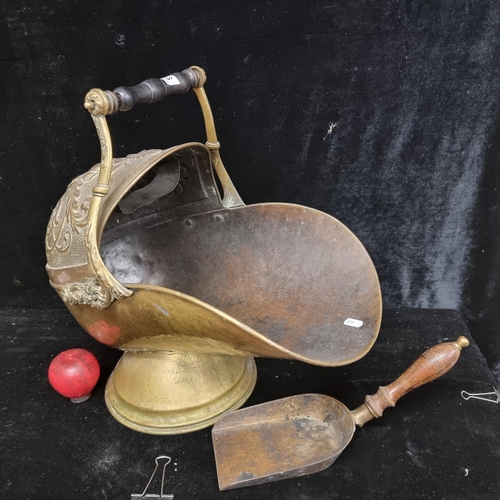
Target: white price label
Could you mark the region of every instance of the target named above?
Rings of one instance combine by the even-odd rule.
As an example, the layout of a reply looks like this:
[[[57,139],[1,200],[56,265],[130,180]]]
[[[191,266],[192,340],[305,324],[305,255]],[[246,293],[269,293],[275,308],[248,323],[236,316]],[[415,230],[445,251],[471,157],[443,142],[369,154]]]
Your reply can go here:
[[[170,86],[179,85],[180,83],[180,82],[177,77],[173,75],[169,75],[169,76],[161,78],[161,80],[165,81],[166,84]]]
[[[364,323],[363,321],[355,319],[349,318],[348,318],[344,321],[344,325],[351,326],[357,328],[361,327]]]

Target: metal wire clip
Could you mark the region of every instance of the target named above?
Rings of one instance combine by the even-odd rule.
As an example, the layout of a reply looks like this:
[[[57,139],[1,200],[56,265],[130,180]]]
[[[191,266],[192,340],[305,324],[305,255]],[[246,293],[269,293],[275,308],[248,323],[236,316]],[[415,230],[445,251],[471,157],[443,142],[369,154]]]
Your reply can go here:
[[[164,494],[163,492],[165,481],[165,471],[167,466],[171,461],[171,457],[167,456],[158,456],[155,460],[156,465],[152,474],[142,494],[138,494],[136,493],[131,495],[131,499],[137,499],[144,498],[148,499],[153,498],[158,499],[171,500],[175,499],[173,494]],[[156,473],[159,466],[158,461],[161,459],[167,459],[168,461],[164,464],[163,469],[161,483],[160,494],[146,494],[147,491]]]
[[[461,396],[466,400],[473,399],[477,399],[498,404],[500,401],[500,392],[498,389],[494,388],[492,392],[478,393],[476,393],[472,394],[465,391],[461,391]],[[492,398],[482,397],[485,396],[495,396],[496,399]]]

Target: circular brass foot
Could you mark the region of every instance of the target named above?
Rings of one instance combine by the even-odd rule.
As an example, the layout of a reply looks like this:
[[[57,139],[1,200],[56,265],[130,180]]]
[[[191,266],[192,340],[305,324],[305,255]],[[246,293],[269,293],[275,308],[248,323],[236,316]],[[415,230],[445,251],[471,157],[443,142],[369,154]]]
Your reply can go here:
[[[202,429],[215,423],[222,415],[243,405],[253,390],[256,380],[256,366],[252,357],[164,351],[126,351],[108,380],[105,393],[106,405],[113,416],[122,424],[137,431],[157,435],[180,434]]]

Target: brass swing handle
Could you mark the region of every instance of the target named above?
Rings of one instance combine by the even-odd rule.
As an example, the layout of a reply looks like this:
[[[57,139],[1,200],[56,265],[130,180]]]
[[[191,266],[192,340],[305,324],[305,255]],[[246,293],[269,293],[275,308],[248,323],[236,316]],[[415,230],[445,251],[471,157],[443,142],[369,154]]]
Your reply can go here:
[[[182,94],[186,93],[190,90],[202,87],[206,81],[206,75],[203,69],[197,66],[193,66],[180,72],[174,73],[165,77],[148,79],[134,86],[127,87],[121,86],[116,88],[112,91],[107,90],[103,92],[107,96],[108,106],[103,114],[108,115],[113,115],[121,111],[128,111],[138,104],[148,104],[156,102],[170,95]],[[85,107],[91,112],[92,103],[86,104]]]
[[[204,70],[195,65],[187,69],[160,79],[150,79],[132,87],[119,87],[112,91],[93,88],[86,94],[84,105],[91,115],[99,137],[101,149],[101,159],[98,179],[92,190],[92,198],[88,210],[86,228],[86,246],[88,262],[93,277],[89,280],[78,285],[85,295],[98,296],[99,301],[86,300],[81,303],[92,303],[94,307],[104,309],[114,301],[130,296],[133,292],[117,280],[106,267],[99,252],[99,243],[100,237],[97,221],[103,198],[109,193],[113,162],[113,150],[110,132],[107,123],[106,116],[115,114],[119,111],[127,111],[137,104],[156,102],[169,95],[186,93],[192,88],[199,101],[203,113],[207,135],[206,144],[210,151],[213,166],[221,182],[223,189],[222,205],[227,208],[243,205],[242,201],[226,171],[219,154],[220,145],[217,139],[213,117],[207,97],[203,87],[206,77]],[[91,294],[87,293],[90,288]]]
[[[105,116],[115,114],[119,111],[127,111],[137,104],[142,103],[154,103],[169,95],[183,94],[192,89],[197,97],[203,114],[207,138],[206,145],[209,148],[214,169],[217,173],[223,189],[222,205],[226,208],[244,205],[223,164],[219,153],[220,145],[218,141],[213,117],[208,99],[203,87],[207,78],[204,70],[196,65],[189,68],[159,79],[148,79],[137,85],[129,87],[118,87],[113,91],[97,89],[90,90],[86,96],[84,106],[92,115],[101,143],[101,173],[98,184],[105,186],[109,184],[112,161],[112,144]],[[97,186],[101,193],[93,193],[105,195],[107,192],[105,187],[101,188]]]
[[[450,370],[459,359],[461,349],[469,345],[469,341],[464,336],[460,336],[456,341],[443,343],[433,346],[422,354],[405,372],[389,385],[380,387],[375,395],[366,396],[364,404],[351,412],[356,424],[361,427],[371,419],[381,417],[384,410],[390,406],[394,407],[399,398],[416,388],[438,378]]]

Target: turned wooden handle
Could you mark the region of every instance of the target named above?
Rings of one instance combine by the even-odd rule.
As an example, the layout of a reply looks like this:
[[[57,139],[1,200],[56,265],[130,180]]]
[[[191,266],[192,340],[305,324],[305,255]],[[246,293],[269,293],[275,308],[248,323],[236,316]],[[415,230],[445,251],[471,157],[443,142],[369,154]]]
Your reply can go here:
[[[138,104],[150,104],[158,101],[169,95],[182,94],[186,93],[192,89],[201,88],[206,81],[206,75],[204,70],[197,66],[193,66],[180,72],[174,73],[162,78],[154,78],[146,80],[134,86],[127,87],[121,86],[116,88],[112,91],[107,90],[93,89],[87,94],[84,106],[92,115],[111,115],[115,114],[119,111],[128,111]],[[100,96],[96,100],[96,93]],[[105,101],[102,105],[100,101]]]
[[[395,381],[388,385],[379,387],[377,393],[370,396],[366,396],[364,404],[352,412],[357,425],[361,426],[365,423],[373,418],[381,417],[384,410],[390,406],[394,407],[397,401],[405,394],[418,387],[436,379],[450,370],[455,364],[459,358],[461,349],[469,345],[469,341],[461,335],[456,341],[443,343],[434,346],[426,351],[399,377]]]

